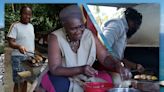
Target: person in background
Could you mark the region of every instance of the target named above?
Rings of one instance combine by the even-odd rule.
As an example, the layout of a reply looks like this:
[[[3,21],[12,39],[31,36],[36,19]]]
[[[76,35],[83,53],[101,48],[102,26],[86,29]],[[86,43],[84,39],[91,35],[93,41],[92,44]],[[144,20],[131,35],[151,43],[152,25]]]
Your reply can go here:
[[[127,39],[129,39],[139,28],[142,22],[142,16],[139,12],[132,8],[128,8],[125,10],[126,9],[121,9],[116,13],[115,17],[110,20],[106,22],[105,23],[103,27],[103,33],[107,40],[109,44],[112,49],[112,52],[116,58],[123,62],[125,65],[127,67],[131,69],[135,69],[139,72],[143,72],[144,71],[144,67],[140,64],[136,64],[124,58],[124,51],[126,47],[127,43]]]
[[[76,5],[72,5],[65,8],[61,11],[59,15],[63,28],[56,30],[49,35],[48,44],[48,55],[49,63],[48,61],[49,70],[48,75],[51,82],[54,87],[56,92],[82,92],[84,91],[81,86],[82,81],[83,82],[93,82],[98,81],[102,82],[106,81],[111,83],[110,77],[106,78],[102,78],[102,77],[98,75],[103,74],[104,74],[104,72],[102,73],[93,68],[92,66],[97,58],[99,62],[106,67],[109,67],[115,70],[117,73],[122,74],[128,74],[123,77],[129,78],[130,77],[127,72],[125,67],[123,67],[120,61],[114,58],[109,54],[107,50],[99,40],[90,30],[85,27],[83,20],[82,14],[80,8]]]
[[[27,88],[27,82],[19,77],[18,72],[24,71],[26,69],[20,64],[28,57],[25,55],[27,51],[32,52],[34,52],[35,45],[34,42],[34,38],[35,38],[33,25],[30,22],[30,20],[32,16],[32,11],[30,7],[26,6],[22,6],[20,10],[20,21],[12,24],[7,35],[9,44],[10,47],[13,48],[11,59],[13,74],[14,88],[14,92],[26,92]],[[29,55],[31,55],[30,53]]]

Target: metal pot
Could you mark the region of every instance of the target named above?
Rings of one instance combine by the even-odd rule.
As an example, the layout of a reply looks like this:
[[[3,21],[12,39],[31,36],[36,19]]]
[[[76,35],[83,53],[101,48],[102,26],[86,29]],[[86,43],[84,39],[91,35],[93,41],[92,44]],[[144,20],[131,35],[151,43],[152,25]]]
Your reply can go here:
[[[132,88],[111,88],[113,89],[109,89],[108,92],[141,92],[139,90]]]

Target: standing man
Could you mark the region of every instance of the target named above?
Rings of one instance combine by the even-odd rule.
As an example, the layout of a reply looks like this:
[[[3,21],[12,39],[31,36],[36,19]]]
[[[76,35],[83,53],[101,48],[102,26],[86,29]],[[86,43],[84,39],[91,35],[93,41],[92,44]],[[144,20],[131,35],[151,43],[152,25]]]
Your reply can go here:
[[[134,9],[130,8],[128,8],[122,12],[121,13],[121,14],[116,13],[119,15],[115,18],[110,20],[105,23],[103,29],[103,33],[107,40],[109,44],[113,51],[113,53],[115,56],[115,57],[124,62],[125,66],[131,69],[136,69],[139,71],[137,72],[142,72],[144,69],[142,65],[140,64],[136,64],[127,60],[128,59],[124,59],[124,51],[126,47],[127,43],[127,39],[129,39],[139,28],[142,22],[142,17],[141,13],[140,13]]]
[[[35,38],[33,25],[30,23],[29,23],[32,16],[32,12],[31,8],[27,6],[22,6],[20,10],[20,21],[18,22],[13,23],[10,28],[7,36],[8,38],[9,45],[12,49],[13,48],[11,59],[12,63],[13,76],[14,86],[14,92],[26,92],[27,88],[27,82],[19,77],[17,73],[25,70],[23,66],[20,64],[28,57],[24,54],[28,51],[30,52],[34,52],[34,47],[35,49],[34,42],[34,38]]]

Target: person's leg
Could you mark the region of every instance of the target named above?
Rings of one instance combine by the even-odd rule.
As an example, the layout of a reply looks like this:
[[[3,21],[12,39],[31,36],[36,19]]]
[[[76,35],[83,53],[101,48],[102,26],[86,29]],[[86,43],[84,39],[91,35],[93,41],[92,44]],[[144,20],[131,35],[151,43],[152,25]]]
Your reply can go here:
[[[21,92],[27,92],[27,81],[25,81],[19,84],[22,84],[20,86],[21,88]]]
[[[19,91],[18,84],[19,83],[14,83],[14,87],[13,92],[19,92],[18,89]]]
[[[18,83],[14,83],[14,91],[12,92],[27,92],[27,82],[26,81],[24,82]]]
[[[13,56],[11,57],[12,65],[12,72],[13,76],[14,86],[13,92],[20,92],[20,91],[19,84],[20,86],[18,79],[19,81],[18,75],[17,77],[17,72],[19,69],[18,68],[19,64],[18,66],[19,62],[20,61],[16,58],[18,57]]]
[[[50,81],[51,81],[54,87],[56,92],[68,92],[70,84],[70,82],[68,78],[67,77],[57,76],[52,75],[49,73],[48,73]]]
[[[27,88],[27,82],[22,81],[22,78],[21,80],[20,75],[19,77],[17,73],[26,70],[22,67],[24,66],[21,66],[21,61],[25,59],[24,57],[20,56],[12,56],[12,66],[13,74],[14,88],[14,92],[26,92]]]

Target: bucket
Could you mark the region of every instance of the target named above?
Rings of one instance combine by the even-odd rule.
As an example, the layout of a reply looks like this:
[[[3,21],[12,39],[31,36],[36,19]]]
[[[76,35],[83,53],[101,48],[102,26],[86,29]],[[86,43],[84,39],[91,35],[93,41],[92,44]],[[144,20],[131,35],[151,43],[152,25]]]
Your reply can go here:
[[[110,90],[108,89],[113,88],[113,84],[112,83],[108,83],[104,82],[106,83],[102,82],[89,82],[85,84],[84,87],[85,92],[107,92],[107,90]]]

